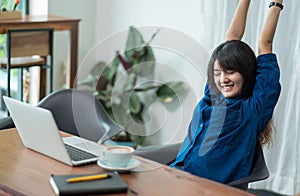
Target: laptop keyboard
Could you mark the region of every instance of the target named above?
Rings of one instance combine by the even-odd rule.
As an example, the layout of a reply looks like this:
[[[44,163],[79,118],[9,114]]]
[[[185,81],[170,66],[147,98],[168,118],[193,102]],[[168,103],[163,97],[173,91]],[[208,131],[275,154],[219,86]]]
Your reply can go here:
[[[87,152],[74,147],[67,144],[65,144],[67,150],[70,156],[71,160],[75,161],[79,161],[88,159],[95,158],[96,156],[92,154]]]

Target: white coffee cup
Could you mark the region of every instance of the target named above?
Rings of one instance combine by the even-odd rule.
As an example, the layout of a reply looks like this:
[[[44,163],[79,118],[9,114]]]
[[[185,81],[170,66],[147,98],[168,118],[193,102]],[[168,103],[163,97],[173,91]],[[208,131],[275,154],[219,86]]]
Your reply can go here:
[[[101,159],[107,163],[114,167],[127,167],[130,162],[133,156],[134,148],[127,146],[108,146],[102,153]]]

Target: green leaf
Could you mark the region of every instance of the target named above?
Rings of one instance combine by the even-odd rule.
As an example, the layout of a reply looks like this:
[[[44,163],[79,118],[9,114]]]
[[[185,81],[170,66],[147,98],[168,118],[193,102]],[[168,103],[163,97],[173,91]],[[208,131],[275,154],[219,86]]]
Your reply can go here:
[[[138,95],[133,90],[131,94],[130,93],[129,102],[129,109],[131,113],[136,114],[140,113],[140,112],[142,108],[142,102],[140,100]]]
[[[149,42],[145,43],[141,34],[138,29],[134,28],[136,27],[131,26],[129,32],[127,41],[126,46],[125,56],[126,56],[128,62],[132,65],[133,69],[138,75],[143,76],[147,76],[153,73],[155,64],[155,57],[152,48],[148,44],[152,41],[159,31],[159,30],[153,34]]]
[[[93,77],[98,79],[104,70],[107,66],[107,63],[103,61],[98,62],[93,68],[92,68],[90,73]]]
[[[177,81],[175,82],[169,82],[160,86],[156,92],[157,96],[161,99],[166,103],[171,102],[173,99],[174,98],[178,96],[185,90],[185,86],[183,82],[181,81]]]
[[[114,58],[112,62],[112,64],[110,68],[110,72],[107,74],[107,78],[108,80],[112,80],[115,76],[117,72],[118,68],[120,62],[118,58]]]
[[[131,64],[134,62],[134,58],[136,51],[141,51],[143,46],[144,42],[143,38],[140,32],[135,27],[131,26],[130,27],[126,44],[125,53],[125,55],[129,63]]]
[[[102,87],[107,86],[106,85],[106,79],[100,79],[103,72],[106,68],[107,66],[106,62],[102,61],[101,61],[92,67],[92,68],[89,75],[84,79],[78,82],[78,85],[89,85],[91,87],[96,88],[102,86],[98,89],[102,89]],[[99,85],[99,81],[105,82]]]
[[[118,58],[114,58],[112,62],[111,66],[106,66],[101,76],[105,77],[107,80],[111,82],[115,76],[116,75],[119,63],[120,63]]]
[[[140,116],[140,113],[134,114],[135,113],[130,113],[131,116],[135,122],[139,123],[139,125],[140,125],[145,123],[143,118],[141,114]]]
[[[144,48],[144,50],[145,52],[134,62],[133,69],[136,74],[137,72],[137,75],[145,77],[146,76],[150,75],[154,72],[155,62],[155,57],[152,48],[148,45],[147,44]]]

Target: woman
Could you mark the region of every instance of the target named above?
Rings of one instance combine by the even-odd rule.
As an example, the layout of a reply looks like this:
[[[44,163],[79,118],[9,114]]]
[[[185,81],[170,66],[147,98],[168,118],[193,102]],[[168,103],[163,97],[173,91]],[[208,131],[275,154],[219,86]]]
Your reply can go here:
[[[208,83],[206,86],[204,96],[198,104],[194,111],[192,120],[190,124],[188,134],[183,143],[175,160],[170,166],[178,168],[199,176],[211,179],[225,184],[249,175],[253,160],[256,143],[261,139],[262,142],[270,142],[270,121],[276,104],[280,95],[279,70],[276,55],[272,53],[272,44],[280,12],[283,7],[282,0],[276,0],[276,2],[271,2],[268,15],[259,40],[258,57],[256,58],[254,53],[248,45],[241,41],[243,37],[250,0],[240,0],[234,16],[226,35],[226,41],[217,47],[214,51],[211,57],[208,68]]]

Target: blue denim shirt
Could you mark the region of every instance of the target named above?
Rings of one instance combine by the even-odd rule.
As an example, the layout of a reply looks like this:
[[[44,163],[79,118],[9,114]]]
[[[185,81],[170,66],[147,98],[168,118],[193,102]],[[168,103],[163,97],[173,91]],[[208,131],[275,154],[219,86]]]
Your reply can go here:
[[[256,81],[252,96],[248,98],[239,98],[225,99],[222,95],[212,100],[208,86],[206,85],[204,96],[195,108],[192,119],[189,126],[188,134],[185,139],[174,162],[169,166],[178,168],[196,175],[214,180],[219,182],[226,183],[236,180],[249,175],[252,164],[256,143],[271,118],[274,109],[279,97],[281,88],[279,81],[280,74],[276,56],[275,54],[264,54],[257,57],[258,63]]]

